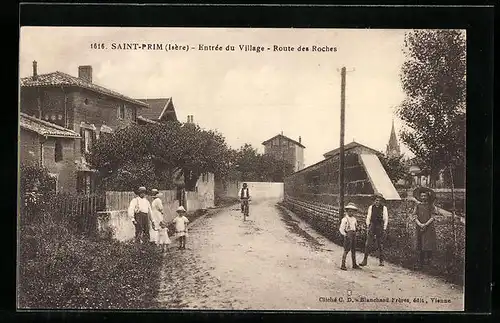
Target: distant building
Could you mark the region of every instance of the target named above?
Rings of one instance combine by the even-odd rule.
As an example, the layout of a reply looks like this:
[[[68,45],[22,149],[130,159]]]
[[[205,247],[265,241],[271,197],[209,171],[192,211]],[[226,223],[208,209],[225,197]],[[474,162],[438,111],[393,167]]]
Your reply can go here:
[[[146,103],[151,109],[144,109],[139,112],[137,119],[138,124],[141,124],[154,122],[158,122],[162,123],[170,121],[178,121],[175,109],[172,98],[142,99],[137,100]]]
[[[386,156],[391,157],[400,157],[401,155],[400,146],[397,139],[396,132],[395,134],[394,119],[392,122],[392,127],[390,136],[389,141],[386,147]]]
[[[371,195],[375,193],[380,193],[388,200],[399,200],[401,199],[396,189],[391,181],[379,159],[380,152],[376,150],[353,141],[353,142],[344,145],[345,162],[344,167],[344,194],[348,196],[351,195]],[[324,154],[325,159],[287,177],[285,184],[285,193],[290,196],[322,196],[327,195],[334,196],[340,193],[339,179],[340,177],[339,170],[340,162],[339,158],[341,149],[337,148]]]
[[[375,154],[376,155],[380,153],[376,150],[361,144],[354,141],[344,145],[344,151],[350,151],[354,152],[358,154],[363,153]],[[323,155],[325,159],[326,159],[330,158],[339,154],[341,148],[337,148],[328,152]]]
[[[282,134],[279,134],[267,140],[261,144],[265,146],[265,150],[264,154],[272,156],[278,160],[286,160],[292,165],[295,172],[304,169],[304,152],[305,146],[301,142],[301,137],[296,141],[287,137]]]

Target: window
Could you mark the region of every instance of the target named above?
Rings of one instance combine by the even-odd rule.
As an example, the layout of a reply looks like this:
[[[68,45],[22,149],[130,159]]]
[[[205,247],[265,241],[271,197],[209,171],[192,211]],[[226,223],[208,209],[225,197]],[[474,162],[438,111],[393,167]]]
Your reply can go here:
[[[118,118],[120,119],[124,119],[125,117],[125,112],[126,108],[125,104],[120,104],[118,108]]]
[[[63,149],[62,140],[60,139],[56,139],[55,144],[55,162],[59,162],[63,160]]]

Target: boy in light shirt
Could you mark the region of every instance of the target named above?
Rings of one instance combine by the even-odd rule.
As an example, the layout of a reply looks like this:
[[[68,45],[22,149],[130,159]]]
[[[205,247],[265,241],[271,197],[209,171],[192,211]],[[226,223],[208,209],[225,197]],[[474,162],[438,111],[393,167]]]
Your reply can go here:
[[[341,224],[339,229],[340,233],[344,236],[344,252],[342,257],[342,261],[341,270],[347,270],[346,265],[346,258],[348,253],[351,252],[352,266],[353,269],[361,269],[356,262],[355,248],[356,228],[357,222],[354,216],[354,212],[359,209],[352,203],[348,203],[345,207],[345,217],[341,220]]]
[[[186,211],[183,206],[180,206],[177,210],[177,215],[173,220],[174,225],[175,223],[176,235],[178,238],[179,236],[179,249],[185,249],[186,238],[187,232],[187,228],[186,224],[190,222],[189,221],[185,215]]]

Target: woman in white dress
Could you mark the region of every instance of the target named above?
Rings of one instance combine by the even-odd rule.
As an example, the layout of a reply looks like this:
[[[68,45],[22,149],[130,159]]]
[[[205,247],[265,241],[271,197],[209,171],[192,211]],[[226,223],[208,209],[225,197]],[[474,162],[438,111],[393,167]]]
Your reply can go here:
[[[152,225],[150,231],[150,241],[159,244],[159,230],[161,230],[160,224],[163,220],[163,207],[162,202],[160,198],[161,195],[157,189],[152,189],[151,192],[153,199],[151,204],[152,214]]]

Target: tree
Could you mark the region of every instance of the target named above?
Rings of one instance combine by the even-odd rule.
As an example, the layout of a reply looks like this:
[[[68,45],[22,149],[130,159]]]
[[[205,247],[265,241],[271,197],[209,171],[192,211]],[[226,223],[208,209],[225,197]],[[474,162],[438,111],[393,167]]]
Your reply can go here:
[[[402,65],[401,79],[406,98],[398,109],[397,113],[405,125],[400,137],[407,146],[424,164],[431,177],[431,183],[434,183],[440,170],[447,169],[450,176],[453,204],[453,219],[454,245],[456,245],[454,188],[453,170],[465,160],[465,138],[466,60],[466,45],[464,32],[455,30],[417,30],[407,34],[405,38],[405,54],[408,60]]]
[[[172,184],[172,174],[179,169],[184,177],[186,190],[194,190],[197,180],[202,173],[210,172],[220,176],[226,175],[229,167],[228,161],[230,153],[224,138],[221,134],[213,131],[201,129],[198,125],[190,124],[166,123],[168,124],[158,124],[132,125],[118,130],[110,136],[103,138],[96,143],[88,157],[92,166],[99,170],[100,177],[106,181],[108,185],[127,190],[133,189],[140,185],[153,185],[163,188],[170,188]]]
[[[234,167],[239,174],[239,180],[244,181],[259,181],[282,182],[285,176],[293,173],[293,166],[284,160],[279,160],[269,155],[259,154],[253,146],[247,143],[238,150],[233,153]]]
[[[403,159],[403,155],[397,156],[387,156],[383,154],[379,154],[379,158],[384,168],[394,185],[400,180],[409,180],[409,174],[407,168]]]
[[[402,68],[401,79],[406,98],[397,110],[397,114],[403,122],[405,127],[401,133],[401,139],[416,156],[423,161],[424,171],[428,171],[434,184],[440,170],[446,168],[452,169],[465,157],[465,92],[466,88],[465,75],[466,68],[465,51],[465,37],[462,32],[453,30],[419,30],[408,33],[405,38],[405,54],[407,59]]]

